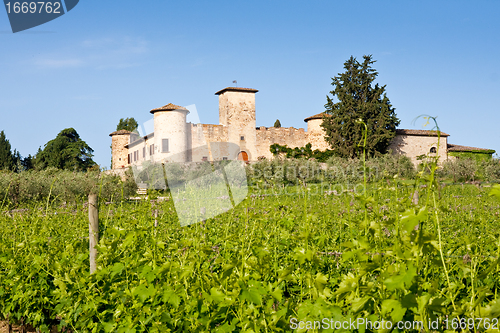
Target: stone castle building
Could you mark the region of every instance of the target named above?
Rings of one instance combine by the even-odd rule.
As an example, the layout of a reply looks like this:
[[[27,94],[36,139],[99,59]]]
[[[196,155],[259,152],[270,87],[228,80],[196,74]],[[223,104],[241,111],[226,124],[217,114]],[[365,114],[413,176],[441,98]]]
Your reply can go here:
[[[254,161],[261,157],[274,158],[269,146],[275,143],[293,148],[311,143],[313,149],[325,150],[329,147],[324,138],[324,132],[321,126],[324,113],[317,114],[304,119],[307,124],[307,129],[264,127],[256,127],[255,95],[259,90],[249,88],[227,87],[215,93],[219,98],[219,124],[196,124],[185,121],[189,112],[186,108],[172,104],[168,104],[150,111],[154,117],[154,132],[141,137],[137,134],[122,130],[111,133],[112,143],[112,169],[120,169],[141,164],[145,161],[160,162],[195,162],[231,159],[235,157],[223,143],[236,147],[238,160]],[[437,133],[433,131],[398,129],[395,137],[389,147],[394,153],[406,155],[417,165],[419,155],[435,154],[437,150]],[[441,133],[439,149],[440,161],[448,160],[448,151],[478,151],[483,153],[491,150],[447,144],[448,134]]]

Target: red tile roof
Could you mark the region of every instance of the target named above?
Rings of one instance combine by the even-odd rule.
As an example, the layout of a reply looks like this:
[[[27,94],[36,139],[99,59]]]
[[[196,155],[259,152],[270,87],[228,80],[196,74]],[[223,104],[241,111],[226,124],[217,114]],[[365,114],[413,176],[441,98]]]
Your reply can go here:
[[[305,122],[308,122],[309,120],[318,119],[323,119],[324,116],[330,117],[332,115],[327,114],[323,112],[324,113],[320,113],[309,117],[304,119]]]
[[[128,135],[132,133],[132,132],[125,130],[119,130],[114,132],[113,132],[109,134],[109,136],[120,135]]]
[[[160,111],[168,111],[179,110],[183,110],[188,111],[187,109],[181,106],[175,105],[171,103],[168,104],[161,107],[157,108],[151,110],[150,113],[154,113]]]
[[[405,135],[424,136],[438,136],[438,135],[437,131],[433,130],[422,130],[404,129],[396,129],[396,134],[401,135]],[[440,136],[445,137],[449,136],[449,134],[442,132],[440,132]]]
[[[227,91],[247,92],[255,93],[259,91],[258,90],[250,88],[231,87],[230,87],[227,87],[223,89],[216,92],[215,95],[219,95]]]
[[[447,145],[448,151],[457,152],[488,152],[493,153],[496,151],[495,150],[483,148],[472,147],[468,146],[457,145],[451,144],[449,144]]]

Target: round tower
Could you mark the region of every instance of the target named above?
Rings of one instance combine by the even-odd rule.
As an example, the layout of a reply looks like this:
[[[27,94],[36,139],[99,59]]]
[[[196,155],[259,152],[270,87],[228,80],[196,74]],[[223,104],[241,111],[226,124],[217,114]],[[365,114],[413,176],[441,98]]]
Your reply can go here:
[[[153,160],[157,162],[187,162],[187,152],[188,146],[187,131],[186,116],[189,112],[186,108],[170,103],[166,105],[149,111],[154,115],[154,147]]]
[[[307,132],[311,133],[312,132],[324,132],[324,130],[321,126],[323,119],[324,116],[328,116],[330,115],[324,113],[321,113],[314,115],[304,119],[304,120],[307,124]]]
[[[331,117],[331,115],[324,113],[320,113],[309,117],[303,120],[307,123],[307,132],[308,142],[312,144],[312,149],[315,150],[317,149],[322,150],[330,149],[331,148],[327,142],[326,143],[325,137],[326,133],[324,129],[321,125],[323,122],[324,117]]]
[[[128,150],[125,146],[129,144],[130,140],[130,136],[131,132],[126,130],[120,130],[114,132],[108,135],[112,137],[112,146],[111,144],[112,152],[112,169],[117,169],[126,167],[129,165],[128,156]]]

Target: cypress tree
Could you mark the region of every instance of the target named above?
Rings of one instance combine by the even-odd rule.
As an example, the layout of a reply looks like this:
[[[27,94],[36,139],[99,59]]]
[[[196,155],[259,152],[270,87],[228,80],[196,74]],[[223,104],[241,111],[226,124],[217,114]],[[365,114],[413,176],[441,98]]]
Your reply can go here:
[[[3,129],[0,133],[0,170],[14,170],[15,166],[14,156],[13,155],[11,150],[11,146],[9,141],[6,137],[4,132]]]
[[[358,120],[362,120],[368,126],[368,137],[366,150],[369,155],[379,155],[386,152],[388,146],[396,133],[396,128],[400,122],[386,94],[386,86],[372,85],[378,74],[378,72],[370,66],[375,62],[370,55],[364,55],[364,60],[361,64],[352,55],[344,64],[345,72],[331,79],[334,89],[330,93],[332,97],[327,96],[326,113],[332,117],[324,117],[322,125],[326,133],[325,138],[337,155],[344,157],[355,157],[359,155],[360,149],[359,144],[361,140],[364,126]],[[333,97],[337,97],[338,102],[334,102]]]

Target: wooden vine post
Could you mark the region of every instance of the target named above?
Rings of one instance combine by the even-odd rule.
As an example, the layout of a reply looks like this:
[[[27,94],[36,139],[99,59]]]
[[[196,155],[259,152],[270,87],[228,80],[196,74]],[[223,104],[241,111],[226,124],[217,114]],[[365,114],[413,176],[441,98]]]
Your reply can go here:
[[[99,232],[98,209],[98,198],[97,194],[89,194],[88,210],[89,214],[89,241],[90,263],[90,273],[93,274],[96,270],[96,265],[97,249],[95,248],[99,240]]]

